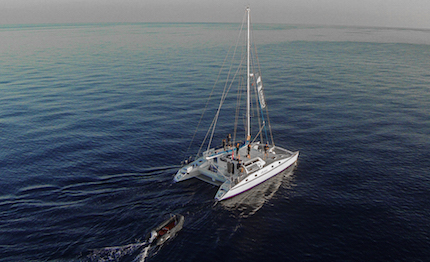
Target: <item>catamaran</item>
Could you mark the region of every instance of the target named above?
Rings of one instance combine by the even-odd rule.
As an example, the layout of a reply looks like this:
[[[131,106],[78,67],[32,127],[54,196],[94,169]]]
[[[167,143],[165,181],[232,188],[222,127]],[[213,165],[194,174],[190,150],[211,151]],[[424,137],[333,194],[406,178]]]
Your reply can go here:
[[[222,146],[211,148],[211,143],[222,105],[225,101],[226,95],[231,86],[226,83],[220,104],[205,139],[202,144],[202,148],[209,133],[211,134],[207,147],[207,150],[200,154],[200,150],[195,158],[185,162],[185,165],[174,175],[174,182],[182,181],[193,178],[196,178],[214,185],[220,186],[214,198],[218,201],[224,200],[240,194],[262,183],[296,163],[298,158],[299,152],[293,152],[278,146],[275,146],[268,118],[268,114],[267,105],[264,97],[262,80],[260,70],[255,68],[258,63],[253,62],[257,59],[255,54],[251,56],[250,26],[250,8],[247,6],[245,14],[247,27],[246,44],[246,55],[242,56],[246,63],[246,95],[246,123],[244,128],[245,134],[245,142],[234,141],[236,134],[232,142],[230,133],[223,141]],[[251,127],[251,105],[254,98],[257,102],[254,103],[256,112],[253,116],[258,114],[259,124],[258,132],[252,140]],[[267,129],[269,129],[271,140],[271,144],[267,134]],[[238,128],[234,127],[235,133]]]

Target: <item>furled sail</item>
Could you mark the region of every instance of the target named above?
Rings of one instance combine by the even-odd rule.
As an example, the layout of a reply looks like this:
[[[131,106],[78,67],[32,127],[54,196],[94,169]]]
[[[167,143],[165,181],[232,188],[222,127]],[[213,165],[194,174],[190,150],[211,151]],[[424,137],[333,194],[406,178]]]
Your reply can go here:
[[[266,107],[266,104],[263,91],[263,86],[261,78],[262,77],[258,75],[257,82],[257,87],[259,99],[261,107],[264,108]]]

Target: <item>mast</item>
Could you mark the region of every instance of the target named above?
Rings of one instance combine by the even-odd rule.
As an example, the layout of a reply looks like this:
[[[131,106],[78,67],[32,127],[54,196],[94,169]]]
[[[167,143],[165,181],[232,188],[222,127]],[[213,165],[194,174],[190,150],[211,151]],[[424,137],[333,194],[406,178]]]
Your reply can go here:
[[[246,140],[249,141],[251,137],[251,132],[250,107],[251,98],[250,97],[250,8],[248,7],[246,8],[247,16],[247,110],[246,114],[247,120],[247,135]]]

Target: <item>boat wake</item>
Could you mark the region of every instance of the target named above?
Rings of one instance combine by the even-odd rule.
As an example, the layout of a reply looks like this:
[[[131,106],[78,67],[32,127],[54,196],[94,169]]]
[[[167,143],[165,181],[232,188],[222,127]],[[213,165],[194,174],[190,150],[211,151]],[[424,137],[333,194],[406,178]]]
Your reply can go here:
[[[147,242],[138,243],[121,246],[111,247],[107,247],[99,249],[94,250],[88,255],[89,261],[95,262],[116,261],[126,261],[143,262],[148,256],[150,252],[151,244]]]
[[[184,223],[184,216],[177,214],[171,214],[169,218],[159,225],[151,230],[148,234],[144,242],[121,246],[109,247],[93,250],[87,257],[92,261],[96,262],[113,261],[124,261],[143,262],[148,256],[155,255],[157,252],[167,241],[172,240],[181,229]]]

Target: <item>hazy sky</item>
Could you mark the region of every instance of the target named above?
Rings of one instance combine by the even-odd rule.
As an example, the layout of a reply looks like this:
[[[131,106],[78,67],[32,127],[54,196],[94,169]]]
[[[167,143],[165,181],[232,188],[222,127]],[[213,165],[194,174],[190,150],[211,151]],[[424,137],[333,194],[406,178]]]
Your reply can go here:
[[[430,29],[430,0],[0,0],[0,24],[66,23],[109,22],[241,22],[244,8],[248,3],[251,7],[253,23],[277,23],[300,24],[373,26],[391,27],[422,28]]]

